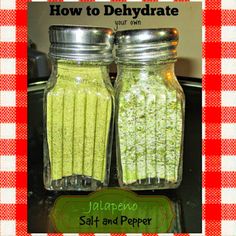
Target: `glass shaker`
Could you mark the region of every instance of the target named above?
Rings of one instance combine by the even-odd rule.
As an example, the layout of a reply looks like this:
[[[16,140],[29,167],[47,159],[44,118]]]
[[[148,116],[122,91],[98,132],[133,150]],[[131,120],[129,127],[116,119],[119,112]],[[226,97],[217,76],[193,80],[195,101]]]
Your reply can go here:
[[[92,191],[107,185],[109,177],[109,171],[111,159],[111,145],[114,108],[114,94],[112,86],[110,82],[108,71],[108,65],[113,61],[112,52],[114,37],[112,30],[105,28],[94,28],[69,25],[54,25],[49,28],[50,48],[50,56],[52,61],[53,67],[52,73],[45,90],[44,104],[44,184],[46,189],[51,190],[81,190]]]
[[[181,182],[182,176],[182,164],[185,102],[185,97],[182,89],[176,78],[174,70],[174,66],[177,56],[176,48],[178,43],[178,33],[176,29],[172,28],[161,28],[159,29],[133,30],[121,31],[117,33],[116,38],[117,49],[116,50],[116,59],[118,67],[118,77],[115,85],[117,109],[116,118],[116,139],[118,171],[118,178],[120,186],[130,189],[137,190],[177,188]]]

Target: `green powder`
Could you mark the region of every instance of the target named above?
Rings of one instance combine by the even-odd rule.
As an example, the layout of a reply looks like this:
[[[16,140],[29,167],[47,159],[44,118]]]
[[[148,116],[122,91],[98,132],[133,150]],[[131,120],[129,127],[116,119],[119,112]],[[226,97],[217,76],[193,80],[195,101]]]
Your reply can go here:
[[[178,182],[181,157],[182,135],[183,111],[182,91],[177,88],[175,82],[168,82],[169,86],[164,82],[163,75],[159,76],[146,70],[142,71],[128,68],[124,68],[121,80],[117,84],[119,103],[118,124],[118,128],[120,147],[120,154],[123,177],[124,184],[131,184],[144,179],[157,179],[157,181],[163,180],[174,183]]]
[[[78,175],[89,177],[103,182],[105,178],[106,172],[108,137],[110,127],[112,108],[112,91],[106,87],[104,77],[104,68],[96,66],[79,66],[75,64],[62,61],[58,63],[58,69],[57,84],[47,93],[47,137],[51,169],[51,180],[57,180],[67,176]]]

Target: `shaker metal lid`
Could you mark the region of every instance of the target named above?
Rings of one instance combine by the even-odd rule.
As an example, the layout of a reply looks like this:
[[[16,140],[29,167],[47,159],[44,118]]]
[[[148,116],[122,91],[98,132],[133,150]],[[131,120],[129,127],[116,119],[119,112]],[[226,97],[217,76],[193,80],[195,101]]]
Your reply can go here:
[[[54,58],[58,58],[71,59],[79,61],[100,62],[108,62],[108,63],[113,61],[112,54],[113,43],[114,39],[114,35],[112,29],[107,28],[91,27],[71,25],[53,25],[49,27],[50,50],[50,55]]]
[[[157,29],[130,30],[120,31],[116,33],[115,44],[117,45],[116,56],[118,62],[125,62],[130,63],[145,62],[154,61],[162,63],[164,61],[175,61],[177,56],[176,48],[178,43],[179,38],[177,29],[173,28],[159,28]]]

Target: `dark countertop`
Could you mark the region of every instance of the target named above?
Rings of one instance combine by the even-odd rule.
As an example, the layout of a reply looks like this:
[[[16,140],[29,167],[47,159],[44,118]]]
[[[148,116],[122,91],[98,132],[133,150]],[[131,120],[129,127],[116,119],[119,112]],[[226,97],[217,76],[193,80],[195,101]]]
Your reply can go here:
[[[202,193],[202,176],[201,172],[202,162],[202,140],[201,136],[202,116],[202,110],[201,83],[199,79],[181,78],[179,79],[184,90],[186,98],[185,134],[184,143],[184,154],[183,181],[178,189],[147,191],[136,191],[136,193],[144,195],[164,195],[168,197],[173,201],[179,204],[181,208],[181,222],[182,232],[193,233],[200,233],[202,229],[202,203],[201,199]],[[43,115],[42,108],[43,90],[36,86],[29,86],[28,99],[28,232],[34,233],[53,232],[53,229],[48,217],[50,211],[56,198],[61,195],[86,195],[90,192],[66,192],[48,191],[44,189],[43,182],[43,157],[42,134],[43,133],[42,122]],[[114,149],[113,148],[112,169],[112,181],[110,181],[110,186],[115,186],[117,182],[116,178]]]

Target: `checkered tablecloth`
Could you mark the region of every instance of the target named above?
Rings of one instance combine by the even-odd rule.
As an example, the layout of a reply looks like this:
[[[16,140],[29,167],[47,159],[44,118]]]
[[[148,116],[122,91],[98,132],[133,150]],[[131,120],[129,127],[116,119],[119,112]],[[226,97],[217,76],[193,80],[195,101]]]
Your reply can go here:
[[[205,0],[203,6],[203,133],[203,233],[190,235],[215,236],[236,236],[236,230],[236,112],[236,0]],[[0,0],[0,236],[22,236],[27,235],[27,91],[26,65],[27,43],[27,0]],[[165,236],[173,234],[159,234],[159,236]],[[36,234],[40,236],[53,234]],[[79,234],[69,234],[73,236]]]

